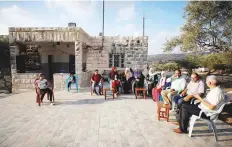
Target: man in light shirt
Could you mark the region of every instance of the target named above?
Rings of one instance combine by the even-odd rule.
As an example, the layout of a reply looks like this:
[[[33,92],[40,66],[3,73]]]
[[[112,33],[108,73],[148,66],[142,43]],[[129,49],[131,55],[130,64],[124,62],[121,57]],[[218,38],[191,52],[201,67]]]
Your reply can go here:
[[[225,97],[224,93],[221,88],[217,85],[218,80],[217,82],[216,76],[211,75],[213,76],[207,76],[206,83],[210,90],[209,92],[204,99],[197,94],[192,95],[199,101],[200,101],[199,106],[198,104],[194,105],[196,104],[183,103],[180,108],[179,119],[180,117],[179,123],[178,121],[179,128],[175,129],[174,128],[174,132],[179,133],[187,133],[187,129],[189,124],[190,118],[192,115],[196,115],[198,116],[201,110],[208,110],[208,112],[203,112],[201,116],[202,117],[208,119],[210,118],[212,111],[217,111],[225,101]]]
[[[198,94],[199,96],[203,96],[204,92],[205,92],[204,83],[201,79],[200,81],[199,75],[196,73],[192,73],[191,78],[191,80],[187,86],[187,88],[179,95],[175,95],[173,98],[175,103],[178,104],[178,108],[179,108],[181,104],[185,101],[185,102],[189,102],[192,98],[194,98],[193,94]]]
[[[171,89],[163,90],[161,93],[162,97],[164,101],[164,104],[171,104],[172,99],[171,101],[172,96],[177,94],[181,92],[185,89],[186,85],[186,80],[185,78],[181,76],[181,72],[179,69],[175,71],[175,75],[171,77],[172,81],[171,85]]]

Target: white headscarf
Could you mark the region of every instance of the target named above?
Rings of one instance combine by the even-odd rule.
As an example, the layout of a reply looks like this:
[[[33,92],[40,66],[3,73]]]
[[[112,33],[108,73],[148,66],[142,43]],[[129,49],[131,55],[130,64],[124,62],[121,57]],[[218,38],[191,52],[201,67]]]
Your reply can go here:
[[[149,76],[153,76],[157,74],[158,73],[153,71],[155,70],[152,68],[150,68],[149,71]]]
[[[161,77],[166,77],[166,72],[164,71],[161,72]]]
[[[127,80],[132,77],[132,74],[129,68],[126,68],[125,71],[125,75]]]

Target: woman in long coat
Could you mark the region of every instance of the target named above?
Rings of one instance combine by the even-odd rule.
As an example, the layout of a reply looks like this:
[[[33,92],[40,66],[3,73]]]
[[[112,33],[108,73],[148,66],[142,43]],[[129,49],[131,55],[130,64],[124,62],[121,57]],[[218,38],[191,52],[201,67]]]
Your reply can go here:
[[[154,101],[159,101],[159,97],[162,90],[165,86],[166,82],[166,74],[163,70],[161,73],[161,77],[159,82],[156,87],[152,89],[152,96]]]
[[[131,93],[131,82],[133,78],[133,76],[129,68],[126,68],[124,74],[125,80],[123,85],[123,89],[125,94]]]

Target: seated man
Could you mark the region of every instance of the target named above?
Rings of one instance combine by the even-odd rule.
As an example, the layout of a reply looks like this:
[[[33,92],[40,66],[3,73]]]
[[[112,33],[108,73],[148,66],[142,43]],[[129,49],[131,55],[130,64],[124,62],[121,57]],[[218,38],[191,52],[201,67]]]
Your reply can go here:
[[[51,84],[44,78],[44,74],[40,74],[39,79],[35,81],[35,83],[36,89],[39,91],[37,91],[41,97],[41,102],[43,102],[44,95],[47,93],[49,93],[50,98],[50,102],[52,106],[53,105],[52,100],[53,93],[51,89],[49,87]]]
[[[99,95],[102,95],[101,91],[103,86],[102,81],[102,76],[99,74],[97,69],[96,69],[91,79],[92,83],[92,88],[95,94],[97,95],[101,94]],[[99,92],[97,93],[96,89],[97,85],[99,88]]]
[[[191,78],[191,80],[187,86],[187,87],[180,95],[176,95],[172,98],[174,98],[174,101],[178,106],[179,109],[180,105],[184,102],[182,101],[189,102],[191,98],[192,99],[194,94],[198,94],[199,96],[203,96],[205,90],[204,86],[204,82],[201,80],[200,79],[199,75],[196,73],[192,73]]]
[[[186,81],[184,77],[181,76],[181,72],[179,69],[175,71],[175,75],[171,77],[172,81],[171,79],[172,83],[171,84],[171,89],[167,89],[162,91],[161,94],[164,101],[164,104],[171,104],[171,100],[172,102],[171,98],[172,96],[177,94],[181,92],[185,89],[186,85]]]
[[[178,121],[179,128],[175,129],[174,128],[174,132],[179,133],[187,133],[187,129],[189,124],[190,118],[192,115],[196,115],[198,116],[201,110],[207,110],[211,111],[214,110],[214,111],[218,110],[225,101],[225,97],[224,93],[221,88],[217,85],[218,80],[217,82],[216,76],[211,75],[213,76],[207,76],[206,83],[210,90],[209,92],[204,99],[202,98],[197,94],[193,95],[200,103],[199,105],[195,104],[183,103],[180,108],[179,119],[180,117],[179,123]],[[203,112],[201,116],[202,117],[208,119],[209,119],[211,113],[209,112]]]
[[[70,73],[70,75],[68,79],[68,91],[69,91],[71,84],[76,82],[76,76],[75,78],[74,73]]]

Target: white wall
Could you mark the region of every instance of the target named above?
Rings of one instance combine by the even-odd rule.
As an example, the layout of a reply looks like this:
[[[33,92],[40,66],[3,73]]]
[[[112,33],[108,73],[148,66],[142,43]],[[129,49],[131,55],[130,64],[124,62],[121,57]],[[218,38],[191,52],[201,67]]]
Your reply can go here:
[[[55,63],[60,62],[65,63],[69,63],[69,54],[70,54],[74,55],[75,53],[74,43],[62,43],[61,41],[60,45],[56,45],[54,48],[53,43],[41,44],[42,49],[41,52],[41,62],[44,63],[48,63],[48,55],[53,55],[53,62]],[[67,44],[69,44],[69,47],[67,47]]]

